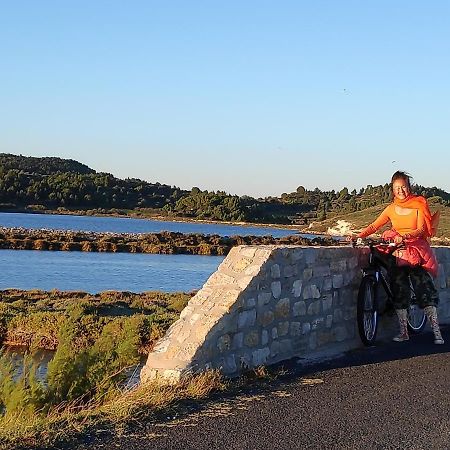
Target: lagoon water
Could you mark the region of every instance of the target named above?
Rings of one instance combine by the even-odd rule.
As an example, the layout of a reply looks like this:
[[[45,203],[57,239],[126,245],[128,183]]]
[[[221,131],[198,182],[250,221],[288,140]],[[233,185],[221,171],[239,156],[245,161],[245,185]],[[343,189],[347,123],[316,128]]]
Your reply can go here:
[[[135,292],[158,290],[169,292],[182,291],[186,292],[201,288],[205,281],[217,268],[224,257],[191,255],[170,255],[119,253],[63,252],[20,250],[0,250],[0,289],[13,288],[51,290],[78,290],[95,293],[107,290],[123,290]],[[216,224],[160,221],[128,218],[16,213],[0,213],[0,227],[9,227],[24,228],[126,233],[147,233],[165,231],[188,233],[216,234],[224,236],[241,235],[270,235],[278,237],[294,234],[294,230],[280,229],[265,227],[252,227]]]
[[[187,292],[200,288],[225,257],[217,256],[142,254],[132,253],[57,252],[28,250],[0,250],[0,289],[12,288],[49,290],[53,289],[85,291],[91,293],[96,293],[106,290],[115,290],[137,292],[156,290],[167,292],[182,291]]]
[[[47,229],[104,232],[127,233],[152,233],[164,231],[187,233],[214,234],[225,236],[242,235],[240,236],[253,235],[257,236],[268,235],[279,237],[297,233],[295,230],[256,226],[244,226],[220,224],[162,221],[120,217],[103,217],[47,214],[5,213],[0,213],[0,227],[20,227],[34,229]]]

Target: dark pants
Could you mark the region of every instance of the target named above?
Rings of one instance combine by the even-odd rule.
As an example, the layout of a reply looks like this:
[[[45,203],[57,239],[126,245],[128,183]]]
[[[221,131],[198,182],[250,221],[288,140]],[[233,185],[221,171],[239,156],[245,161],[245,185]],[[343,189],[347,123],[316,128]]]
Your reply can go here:
[[[376,251],[376,257],[387,267],[389,275],[391,288],[394,298],[393,302],[395,309],[405,309],[409,307],[411,298],[411,290],[409,280],[410,279],[416,295],[417,303],[421,308],[428,306],[438,306],[439,300],[439,295],[431,276],[423,267],[419,266],[412,267],[408,266],[397,266],[396,259],[393,255],[387,255]]]
[[[438,292],[431,276],[425,269],[420,266],[412,267],[405,266],[403,267],[393,266],[390,271],[391,288],[394,296],[394,305],[395,309],[405,309],[409,307],[411,296],[411,291],[409,281],[410,277],[416,296],[418,305],[422,308],[429,306],[438,306],[439,300]]]

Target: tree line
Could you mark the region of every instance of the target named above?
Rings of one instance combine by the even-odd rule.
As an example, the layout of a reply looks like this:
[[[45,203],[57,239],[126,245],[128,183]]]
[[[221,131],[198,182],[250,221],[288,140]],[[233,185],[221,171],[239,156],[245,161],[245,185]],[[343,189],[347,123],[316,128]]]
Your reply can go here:
[[[345,187],[338,191],[307,190],[301,185],[292,193],[284,193],[279,197],[254,198],[249,196],[230,195],[222,191],[207,191],[194,187],[189,191],[159,183],[151,183],[137,179],[119,179],[108,173],[100,173],[77,161],[58,158],[35,158],[0,153],[0,205],[5,209],[55,209],[62,208],[76,210],[95,209],[114,210],[139,210],[152,209],[169,216],[226,221],[245,221],[261,223],[296,223],[305,224],[312,220],[323,220],[337,214],[359,211],[374,206],[389,202],[391,198],[390,185],[369,186],[351,192]],[[450,206],[450,194],[436,187],[415,186],[416,192],[428,198],[433,198],[445,206]]]

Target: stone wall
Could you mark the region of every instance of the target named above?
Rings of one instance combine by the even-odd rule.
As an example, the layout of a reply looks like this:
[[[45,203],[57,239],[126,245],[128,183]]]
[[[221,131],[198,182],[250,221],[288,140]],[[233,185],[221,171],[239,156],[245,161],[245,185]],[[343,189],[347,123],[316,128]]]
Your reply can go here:
[[[294,357],[313,357],[322,354],[330,355],[361,346],[356,324],[356,298],[361,275],[361,267],[367,263],[368,249],[347,247],[245,246],[240,246],[233,249],[215,272],[182,312],[180,318],[157,344],[141,373],[141,381],[159,377],[177,381],[183,374],[219,367],[226,375],[233,376],[238,374],[244,369],[271,364]],[[450,247],[435,248],[440,265],[436,284],[440,292],[441,302],[438,313],[442,322],[450,322]],[[383,316],[379,328],[379,340],[395,334],[396,320],[391,316]]]

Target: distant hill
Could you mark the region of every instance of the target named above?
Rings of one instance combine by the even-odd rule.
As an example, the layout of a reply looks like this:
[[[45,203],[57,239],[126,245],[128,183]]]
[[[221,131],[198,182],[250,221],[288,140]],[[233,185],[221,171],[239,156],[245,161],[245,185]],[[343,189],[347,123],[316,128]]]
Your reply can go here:
[[[98,209],[102,210],[121,209],[125,210],[141,208],[162,209],[166,204],[175,202],[187,192],[174,187],[157,183],[153,184],[137,179],[131,179],[121,180],[108,173],[99,173],[85,165],[73,160],[49,157],[27,157],[8,154],[0,154],[0,206],[4,210],[13,210],[25,208],[35,210],[53,210],[60,209],[77,210]]]
[[[30,157],[19,155],[0,153],[0,165],[5,170],[12,169],[21,170],[28,173],[36,173],[44,175],[54,174],[59,172],[64,173],[95,174],[96,171],[81,163],[71,159],[64,159],[56,157]]]

